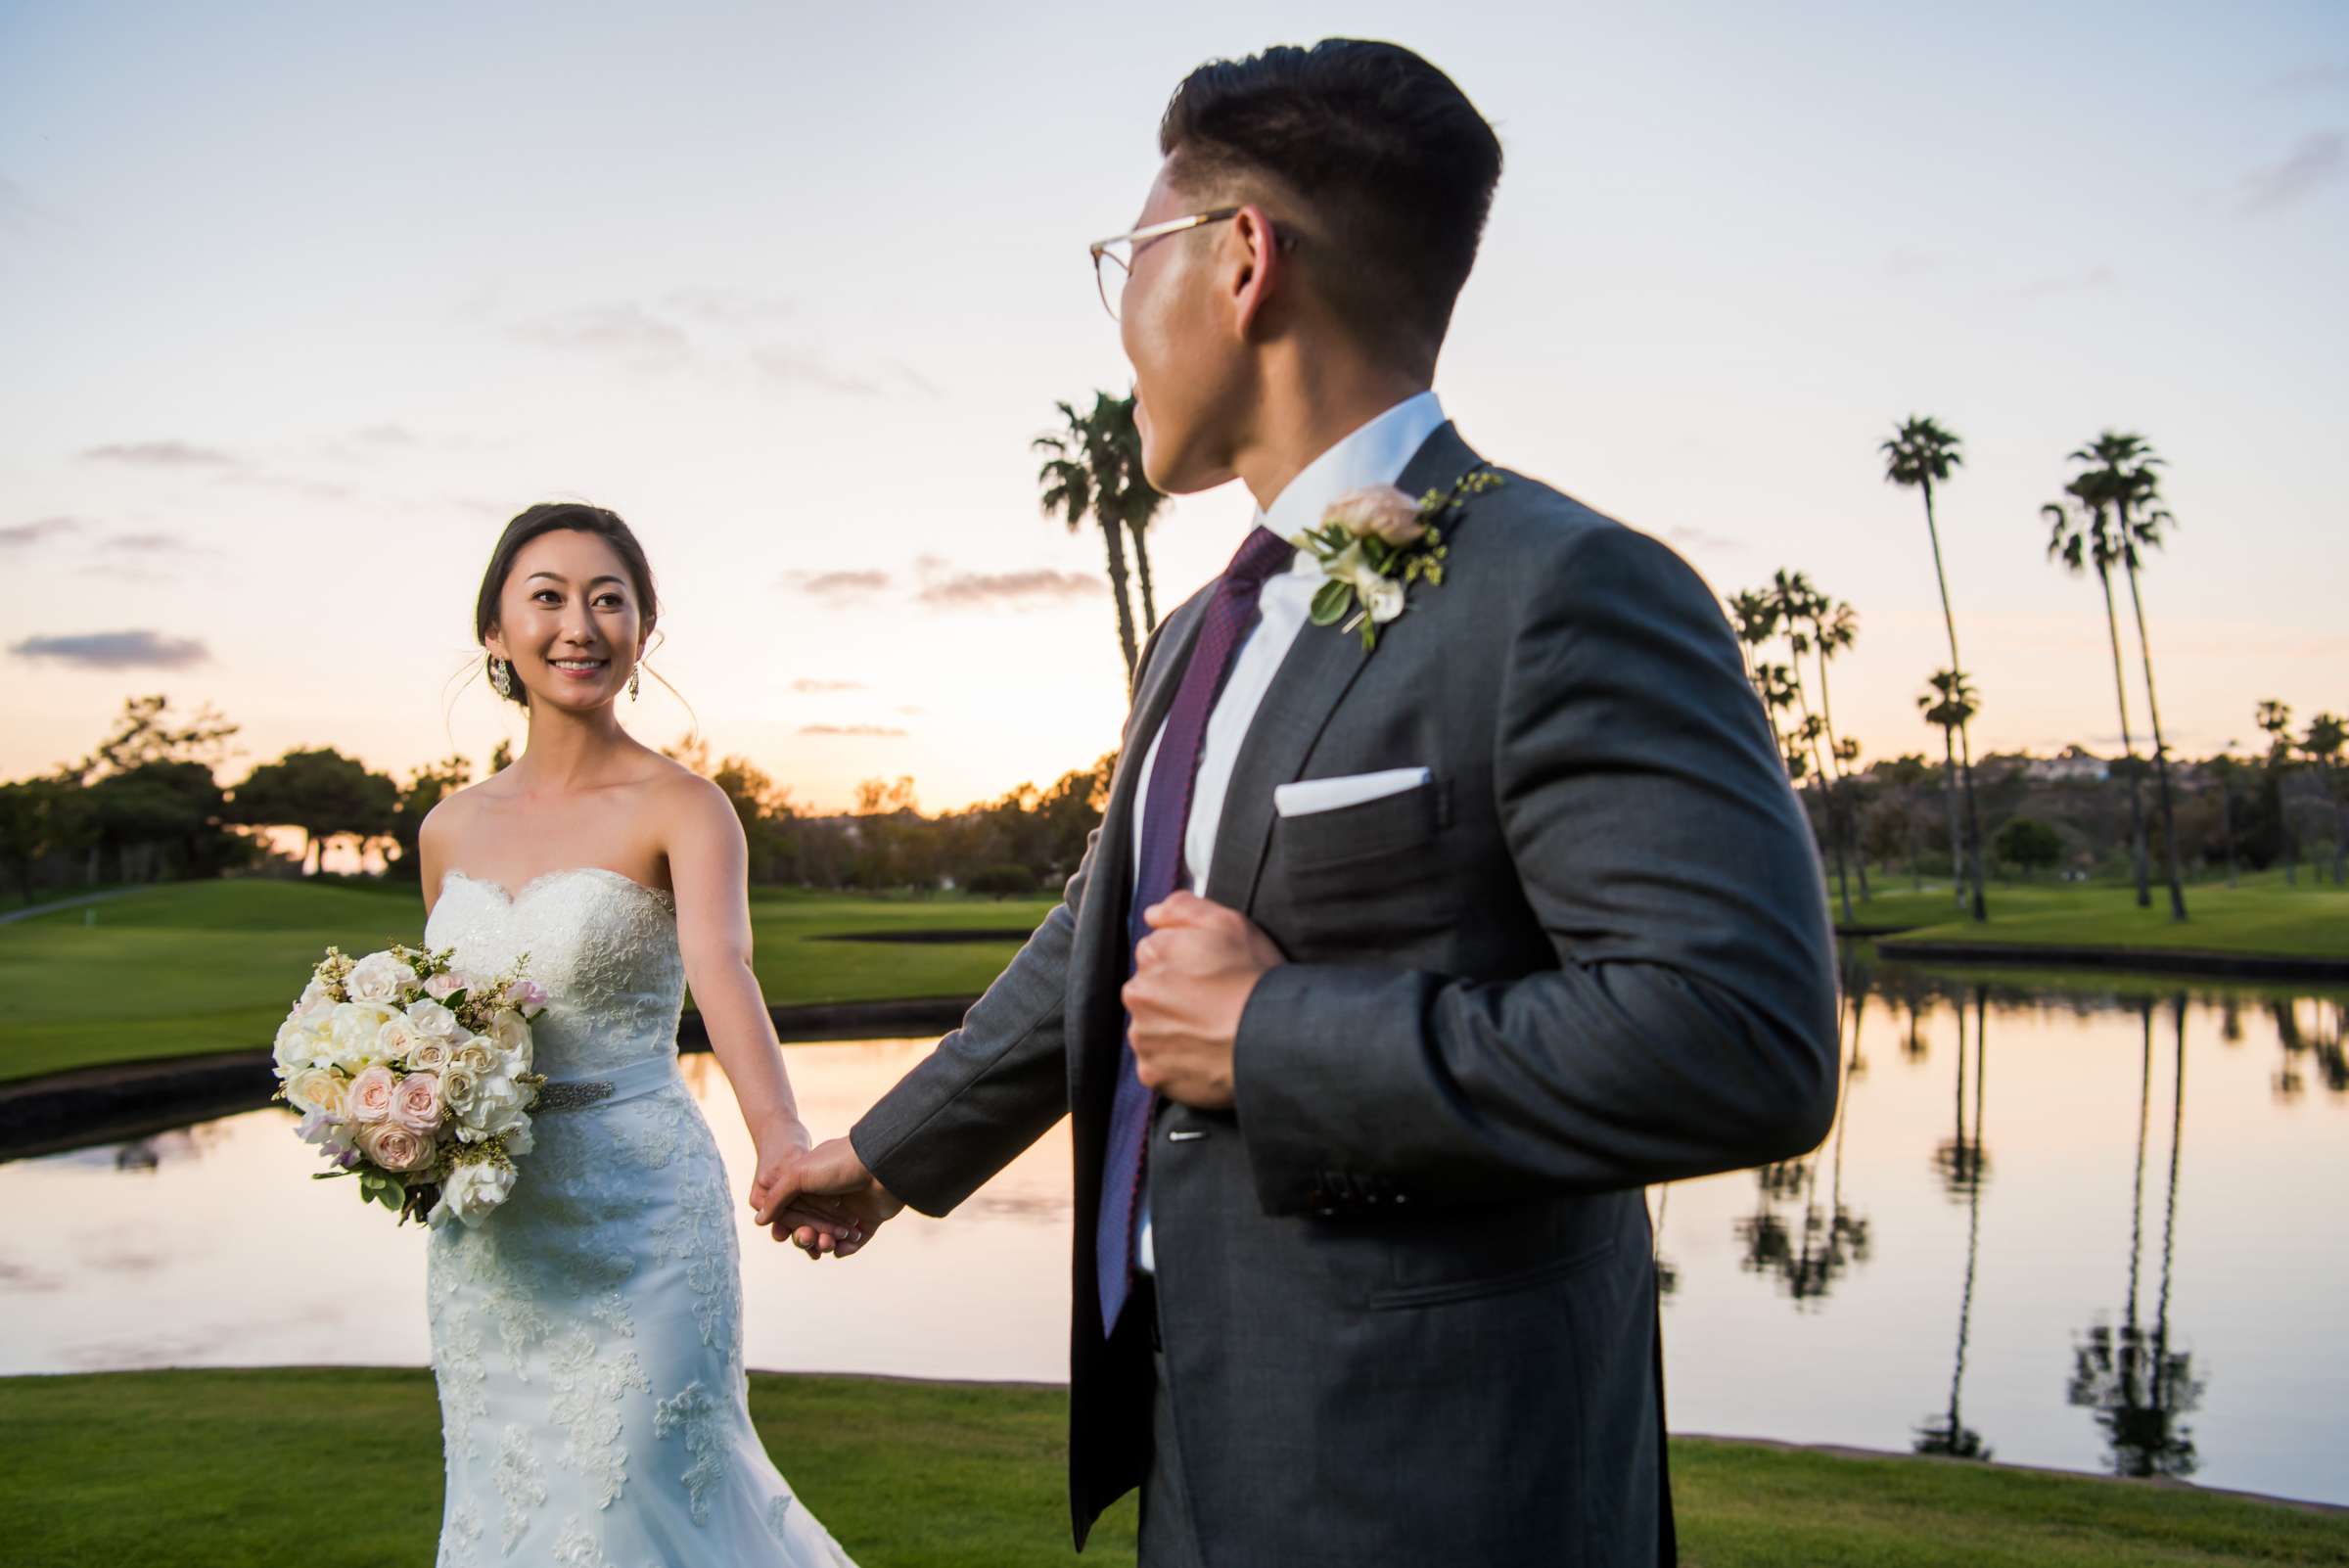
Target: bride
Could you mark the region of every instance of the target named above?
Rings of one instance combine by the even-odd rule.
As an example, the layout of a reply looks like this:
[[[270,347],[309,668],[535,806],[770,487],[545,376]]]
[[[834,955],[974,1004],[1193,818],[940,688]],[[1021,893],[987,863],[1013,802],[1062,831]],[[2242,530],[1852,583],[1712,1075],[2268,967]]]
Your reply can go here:
[[[752,970],[745,835],[720,790],[626,735],[614,705],[630,692],[658,606],[644,551],[618,515],[580,504],[530,508],[507,525],[480,589],[475,622],[494,689],[529,712],[528,750],[511,767],[439,803],[420,830],[429,947],[455,947],[458,966],[492,973],[525,951],[552,1002],[534,1027],[537,1070],[549,1076],[513,1195],[481,1223],[438,1226],[429,1239],[428,1315],[443,1426],[446,1486],[438,1568],[507,1563],[667,1568],[845,1568],[851,1561],[771,1464],[748,1416],[734,1209],[714,1141],[676,1071],[675,1030],[689,983],[764,1167],[807,1147],[769,1016]],[[845,1217],[820,1246],[861,1239]]]

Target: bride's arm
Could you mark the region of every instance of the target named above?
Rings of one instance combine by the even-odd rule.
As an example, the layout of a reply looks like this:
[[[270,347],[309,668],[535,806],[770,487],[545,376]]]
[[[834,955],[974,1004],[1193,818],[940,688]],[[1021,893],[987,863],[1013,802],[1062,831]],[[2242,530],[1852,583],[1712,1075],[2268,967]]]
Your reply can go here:
[[[799,1115],[773,1025],[752,967],[753,942],[748,902],[747,847],[741,824],[724,793],[704,779],[678,779],[660,807],[670,828],[666,848],[676,904],[679,943],[688,983],[714,1050],[729,1080],[763,1169],[787,1150],[805,1150],[811,1140]]]

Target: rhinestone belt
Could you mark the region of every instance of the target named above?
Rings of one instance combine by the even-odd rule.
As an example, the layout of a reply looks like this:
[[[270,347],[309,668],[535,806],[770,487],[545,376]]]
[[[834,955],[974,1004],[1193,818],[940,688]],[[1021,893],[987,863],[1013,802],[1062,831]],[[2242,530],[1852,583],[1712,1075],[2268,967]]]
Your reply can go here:
[[[540,1085],[534,1111],[577,1110],[613,1101],[630,1099],[681,1082],[674,1055],[664,1055],[634,1062],[603,1079],[552,1081]]]

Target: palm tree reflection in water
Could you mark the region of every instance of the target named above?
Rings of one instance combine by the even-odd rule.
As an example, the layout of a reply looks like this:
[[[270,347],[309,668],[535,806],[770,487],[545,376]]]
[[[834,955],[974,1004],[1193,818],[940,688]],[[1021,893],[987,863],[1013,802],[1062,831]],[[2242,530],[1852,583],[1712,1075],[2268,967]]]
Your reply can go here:
[[[2139,1147],[2135,1181],[2129,1294],[2122,1324],[2094,1323],[2075,1346],[2074,1370],[2066,1391],[2070,1405],[2095,1410],[2107,1439],[2107,1465],[2116,1475],[2187,1477],[2199,1466],[2192,1436],[2181,1419],[2197,1408],[2207,1383],[2192,1376],[2190,1353],[2172,1350],[2169,1318],[2183,1123],[2187,998],[2181,993],[2172,1002],[2176,1040],[2171,1141],[2161,1273],[2153,1323],[2149,1331],[2139,1323],[2143,1225],[2143,1180],[2151,1090],[2153,1003],[2140,1002],[2143,1040]]]
[[[1987,988],[1975,988],[1974,1104],[1970,1137],[1965,1113],[1964,1007],[1961,997],[1956,1007],[1959,1029],[1956,1137],[1938,1147],[1934,1162],[1951,1196],[1964,1195],[1968,1208],[1967,1251],[1954,1365],[1947,1411],[1930,1414],[1918,1428],[1912,1447],[1916,1453],[1987,1461],[1993,1453],[1978,1432],[1962,1424],[1960,1404],[1978,1262],[1981,1197],[1990,1169],[1983,1134],[1986,1094]]]
[[[1743,1269],[1777,1276],[1779,1287],[1803,1309],[1821,1305],[1834,1283],[1852,1265],[1867,1261],[1869,1240],[1867,1219],[1854,1214],[1842,1200],[1843,1148],[1855,1077],[1864,1070],[1860,1039],[1870,975],[1855,963],[1847,967],[1843,1002],[1850,1039],[1832,1137],[1805,1158],[1762,1167],[1756,1173],[1758,1191],[1756,1213],[1733,1222],[1744,1247]],[[1819,1165],[1832,1147],[1829,1196],[1823,1210],[1819,1200]],[[1778,1205],[1803,1200],[1798,1232],[1778,1211]]]

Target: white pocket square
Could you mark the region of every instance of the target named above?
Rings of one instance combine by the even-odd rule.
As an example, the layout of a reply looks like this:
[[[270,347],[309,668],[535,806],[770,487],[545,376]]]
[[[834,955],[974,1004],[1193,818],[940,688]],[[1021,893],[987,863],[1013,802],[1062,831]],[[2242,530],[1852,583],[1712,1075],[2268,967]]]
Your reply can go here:
[[[1304,780],[1276,786],[1274,793],[1275,811],[1281,817],[1298,817],[1359,805],[1424,786],[1432,782],[1432,769],[1423,765],[1361,774]]]

